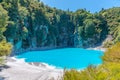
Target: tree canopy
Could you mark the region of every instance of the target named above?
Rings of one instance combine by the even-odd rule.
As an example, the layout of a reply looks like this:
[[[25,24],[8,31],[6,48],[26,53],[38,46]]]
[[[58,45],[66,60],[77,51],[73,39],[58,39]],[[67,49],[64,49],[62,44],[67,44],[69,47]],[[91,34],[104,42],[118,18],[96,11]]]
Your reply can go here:
[[[3,8],[0,4],[0,57],[3,56],[9,55],[10,54],[12,49],[12,45],[6,42],[6,40],[3,34],[3,33],[6,29],[8,27],[6,27],[8,24],[8,19],[9,17],[7,11],[4,9]]]
[[[80,9],[75,12],[69,11],[65,11],[54,8],[48,7],[50,6],[44,5],[40,0],[38,3],[38,0],[2,0],[0,3],[5,10],[8,11],[9,21],[11,21],[7,27],[6,31],[4,32],[4,36],[5,36],[8,42],[12,42],[12,44],[19,49],[24,48],[36,47],[47,46],[63,46],[61,47],[70,46],[74,46],[76,47],[80,45],[82,46],[80,47],[88,47],[96,45],[96,44],[101,42],[105,39],[109,32],[107,22],[102,12],[98,13],[92,14],[84,9]],[[18,44],[21,43],[21,45],[19,45],[19,48],[18,48]],[[120,38],[116,38],[117,41]],[[79,42],[83,41],[82,42],[82,43]],[[45,27],[44,29],[42,28]],[[47,29],[47,33],[46,31]],[[89,46],[88,44],[89,42]]]

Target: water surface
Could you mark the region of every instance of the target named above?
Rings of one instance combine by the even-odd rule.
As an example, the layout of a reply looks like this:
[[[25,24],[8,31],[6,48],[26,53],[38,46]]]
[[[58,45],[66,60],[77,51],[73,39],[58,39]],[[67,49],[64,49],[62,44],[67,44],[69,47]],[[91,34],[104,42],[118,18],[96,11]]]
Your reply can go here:
[[[51,65],[55,66],[59,68],[63,68],[72,69],[70,68],[80,69],[88,67],[90,65],[97,65],[102,64],[102,61],[100,57],[104,54],[103,53],[102,51],[89,50],[78,48],[66,48],[62,49],[58,49],[43,51],[35,51],[27,52],[17,56],[17,58],[25,58],[25,61],[28,62],[43,62],[48,64]]]

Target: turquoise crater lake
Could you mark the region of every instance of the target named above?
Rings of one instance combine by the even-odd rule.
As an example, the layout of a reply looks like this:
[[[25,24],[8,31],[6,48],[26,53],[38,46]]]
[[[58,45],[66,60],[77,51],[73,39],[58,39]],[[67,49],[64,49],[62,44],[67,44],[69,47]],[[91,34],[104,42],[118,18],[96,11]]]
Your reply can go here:
[[[32,51],[21,54],[16,57],[19,58],[25,58],[25,61],[28,62],[41,62],[46,63],[50,65],[55,66],[59,68],[63,68],[72,69],[70,68],[80,69],[88,67],[90,65],[97,65],[102,64],[102,61],[100,57],[104,54],[103,53],[102,51],[90,50],[83,49],[79,48],[64,48],[62,49],[57,49],[42,51]]]

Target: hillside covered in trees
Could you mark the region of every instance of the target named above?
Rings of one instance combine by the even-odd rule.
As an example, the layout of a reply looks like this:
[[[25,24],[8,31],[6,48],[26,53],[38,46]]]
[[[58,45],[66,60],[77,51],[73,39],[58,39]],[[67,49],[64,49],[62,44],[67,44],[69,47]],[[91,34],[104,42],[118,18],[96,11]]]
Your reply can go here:
[[[61,10],[54,8],[48,7],[50,6],[45,5],[37,0],[0,0],[0,8],[1,6],[0,15],[1,15],[0,22],[0,41],[6,40],[8,42],[12,43],[13,46],[14,44],[14,49],[16,50],[23,49],[39,47],[87,47],[92,47],[103,42],[106,39],[107,35],[111,35],[113,37],[112,41],[106,42],[103,44],[113,44],[119,41],[120,39],[120,14],[120,8],[117,7],[105,10],[103,9],[98,13],[93,14],[88,11],[84,9],[80,9],[74,12],[68,10],[66,11]]]

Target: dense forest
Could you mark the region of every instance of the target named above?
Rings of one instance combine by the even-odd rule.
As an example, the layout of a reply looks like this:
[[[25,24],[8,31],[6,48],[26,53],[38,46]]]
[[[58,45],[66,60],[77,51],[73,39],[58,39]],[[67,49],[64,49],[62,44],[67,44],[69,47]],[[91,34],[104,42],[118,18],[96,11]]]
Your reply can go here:
[[[88,47],[92,47],[101,43],[104,41],[104,44],[108,46],[117,42],[120,40],[120,34],[119,30],[120,26],[119,24],[120,20],[120,8],[102,9],[99,13],[95,13],[93,14],[88,11],[84,9],[80,9],[74,12],[68,10],[66,11],[61,10],[54,8],[48,7],[50,6],[45,5],[41,2],[38,2],[38,0],[0,0],[0,4],[1,8],[0,13],[1,11],[0,26],[1,24],[0,31],[0,41],[6,40],[6,41],[11,43],[13,46],[15,50],[31,48],[40,47]],[[105,41],[107,35],[111,35],[113,37],[112,41]]]

